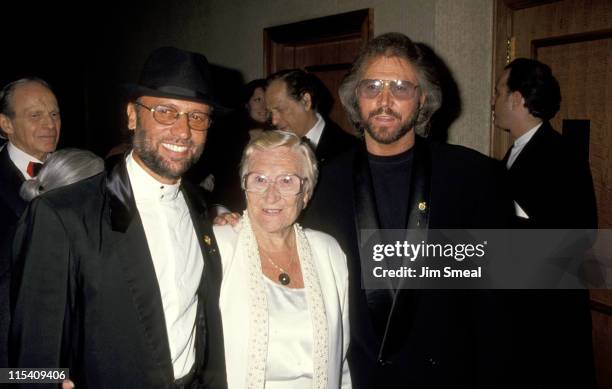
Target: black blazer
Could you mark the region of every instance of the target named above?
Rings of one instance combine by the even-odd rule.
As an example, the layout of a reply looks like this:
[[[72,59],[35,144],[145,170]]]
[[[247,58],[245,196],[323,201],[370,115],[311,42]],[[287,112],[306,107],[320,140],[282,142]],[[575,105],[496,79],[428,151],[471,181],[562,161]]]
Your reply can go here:
[[[346,132],[330,119],[326,118],[325,121],[325,126],[315,152],[316,157],[321,164],[326,163],[330,160],[348,150],[357,147],[360,143],[356,137]]]
[[[136,206],[123,158],[109,171],[72,185],[49,192],[34,200],[18,226],[15,241],[15,271],[22,274],[20,285],[15,285],[16,295],[10,347],[12,365],[20,367],[68,367],[77,388],[172,388],[174,379],[161,296],[143,226]],[[195,189],[184,185],[181,189],[185,196],[200,244],[204,261],[204,269],[198,293],[198,313],[196,321],[196,373],[199,383],[193,387],[226,388],[223,340],[218,298],[222,272],[218,251],[211,227],[206,218],[206,207]]]
[[[347,254],[349,271],[349,297],[351,336],[349,360],[354,388],[481,388],[502,387],[500,367],[505,367],[508,358],[505,330],[499,325],[501,321],[495,311],[503,306],[493,296],[477,291],[422,291],[402,290],[396,298],[396,308],[392,311],[386,338],[382,340],[375,331],[365,293],[361,286],[361,272],[358,249],[358,234],[361,229],[378,228],[376,205],[365,147],[342,155],[327,165],[323,171],[311,203],[305,214],[304,225],[325,231],[337,239]],[[429,228],[496,228],[505,226],[508,222],[510,202],[505,200],[499,180],[502,176],[501,168],[487,157],[463,147],[436,143],[417,137],[410,191],[416,190],[415,169],[420,170],[426,189],[423,194],[429,201]],[[419,198],[411,193],[410,210],[415,208]]]
[[[593,184],[588,160],[580,159],[577,154],[558,132],[554,130],[548,122],[544,122],[525,146],[507,173],[508,185],[512,199],[517,202],[529,217],[529,219],[514,217],[515,228],[580,229],[597,229],[597,212]],[[547,290],[543,291],[522,291],[516,295],[524,321],[517,321],[517,346],[520,350],[520,357],[529,375],[529,380],[543,388],[577,387],[596,388],[592,343],[592,335],[589,295],[587,290]],[[503,161],[505,165],[510,154],[509,150]]]
[[[0,152],[0,239],[3,239],[15,224],[18,219],[26,208],[27,202],[20,197],[19,192],[21,186],[25,180],[22,174],[14,164],[10,158],[6,145]]]
[[[9,330],[10,314],[8,299],[9,294],[10,274],[10,244],[12,241],[13,231],[18,219],[23,212],[27,204],[19,195],[19,191],[24,179],[23,175],[14,164],[10,158],[6,145],[6,143],[0,152],[0,367],[6,367],[8,363],[7,339]]]
[[[597,228],[597,210],[592,178],[588,160],[581,160],[559,133],[554,130],[548,122],[544,122],[525,146],[507,173],[511,196],[529,216],[529,220],[520,220],[519,226],[529,228]],[[510,149],[503,161],[506,162],[510,153]]]

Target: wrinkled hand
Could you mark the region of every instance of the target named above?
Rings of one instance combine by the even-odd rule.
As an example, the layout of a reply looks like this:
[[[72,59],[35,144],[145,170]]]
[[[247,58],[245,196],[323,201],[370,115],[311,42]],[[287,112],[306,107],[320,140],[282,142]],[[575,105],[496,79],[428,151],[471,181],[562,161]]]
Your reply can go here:
[[[75,387],[74,383],[70,380],[64,380],[62,384],[62,389],[71,389],[75,388]]]
[[[214,225],[224,225],[228,224],[233,227],[239,222],[240,218],[240,214],[235,212],[231,213],[223,213],[215,217],[213,221]]]

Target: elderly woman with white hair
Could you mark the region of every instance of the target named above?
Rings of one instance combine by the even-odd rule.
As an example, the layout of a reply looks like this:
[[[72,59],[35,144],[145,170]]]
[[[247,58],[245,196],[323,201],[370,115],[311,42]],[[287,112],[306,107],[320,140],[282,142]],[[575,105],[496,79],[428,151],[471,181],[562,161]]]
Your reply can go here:
[[[223,324],[228,384],[229,389],[246,388],[313,388],[317,389],[350,388],[351,384],[346,355],[349,341],[348,316],[348,275],[345,255],[334,238],[321,232],[301,228],[296,221],[312,195],[318,175],[315,156],[309,146],[292,133],[271,130],[250,141],[244,151],[240,169],[240,175],[247,202],[247,208],[237,226],[214,226],[223,264],[223,278],[220,295],[220,306]]]

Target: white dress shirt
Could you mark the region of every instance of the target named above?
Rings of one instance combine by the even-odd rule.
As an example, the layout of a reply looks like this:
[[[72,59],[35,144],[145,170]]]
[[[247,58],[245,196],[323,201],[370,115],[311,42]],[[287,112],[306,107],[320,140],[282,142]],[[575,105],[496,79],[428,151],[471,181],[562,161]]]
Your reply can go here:
[[[28,174],[27,169],[29,162],[43,163],[44,162],[28,154],[17,147],[10,142],[8,142],[6,147],[10,158],[14,164],[22,174],[25,180],[34,178]]]
[[[540,123],[516,139],[511,149],[509,158],[506,165],[509,170],[516,160],[518,156],[525,146],[531,139],[543,123]]]
[[[126,159],[128,173],[138,211],[142,221],[160,290],[175,379],[180,378],[189,373],[195,361],[195,324],[197,309],[197,292],[203,269],[203,258],[188,207],[180,189],[180,181],[173,185],[163,184],[152,177],[135,161],[131,152]]]
[[[506,165],[507,169],[510,169],[523,149],[535,134],[542,124],[540,123],[516,139],[513,145]],[[529,219],[528,215],[516,201],[514,201],[515,215],[521,218]]]
[[[310,143],[315,150],[319,142],[322,135],[323,130],[325,126],[325,121],[319,113],[316,113],[317,121],[313,127],[306,133],[305,137],[307,137]]]

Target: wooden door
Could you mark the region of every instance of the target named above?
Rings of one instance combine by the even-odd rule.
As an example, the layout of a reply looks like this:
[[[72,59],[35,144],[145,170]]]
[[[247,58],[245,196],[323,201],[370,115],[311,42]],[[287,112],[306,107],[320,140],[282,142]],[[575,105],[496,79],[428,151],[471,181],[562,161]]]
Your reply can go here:
[[[264,48],[265,68],[268,75],[280,70],[294,68],[300,68],[316,75],[329,91],[332,101],[328,116],[350,134],[355,132],[340,103],[337,92],[340,83],[350,68],[352,63],[357,56],[360,50],[371,37],[373,29],[371,23],[373,19],[371,8],[346,13],[279,26],[264,29]]]
[[[505,65],[515,58],[524,57],[537,59],[549,65],[560,83],[562,98],[561,110],[551,121],[554,128],[561,132],[564,119],[588,121],[588,152],[597,199],[599,228],[612,228],[612,0],[565,0],[559,1],[497,0],[495,21],[494,80],[498,79]],[[600,388],[612,388],[612,290],[591,290],[591,299],[594,349],[598,383]],[[492,156],[501,159],[511,143],[508,135],[497,128],[492,128]]]

